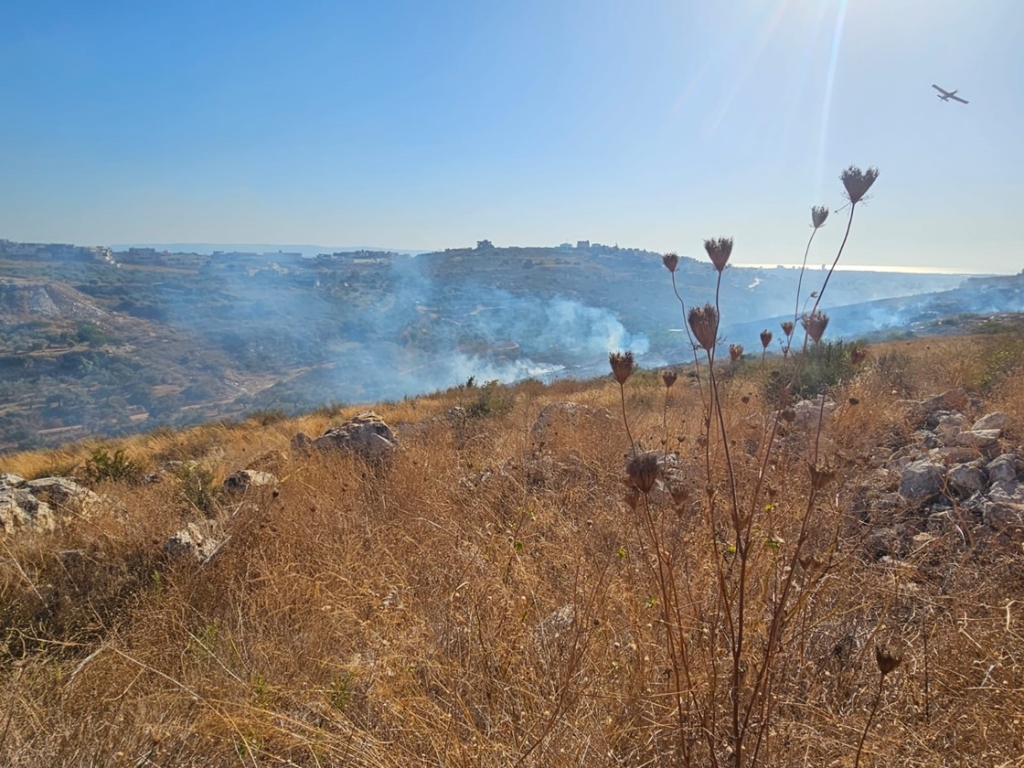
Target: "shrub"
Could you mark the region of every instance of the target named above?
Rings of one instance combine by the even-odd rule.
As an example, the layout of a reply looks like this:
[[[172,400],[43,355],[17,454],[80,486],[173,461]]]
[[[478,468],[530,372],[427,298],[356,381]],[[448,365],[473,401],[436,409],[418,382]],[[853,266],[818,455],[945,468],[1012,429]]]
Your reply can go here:
[[[141,463],[129,458],[123,449],[116,449],[112,455],[104,447],[97,447],[84,465],[83,476],[86,481],[93,483],[98,483],[107,480],[131,483],[140,481],[144,475],[145,469]]]

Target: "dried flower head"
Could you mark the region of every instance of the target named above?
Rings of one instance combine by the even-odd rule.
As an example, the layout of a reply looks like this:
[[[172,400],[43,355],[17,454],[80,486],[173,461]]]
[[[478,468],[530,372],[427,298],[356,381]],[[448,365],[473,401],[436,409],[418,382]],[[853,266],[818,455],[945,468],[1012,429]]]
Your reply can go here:
[[[709,303],[701,307],[694,307],[689,310],[688,320],[690,327],[700,347],[708,351],[713,350],[717,342],[718,322],[718,313],[714,306]]]
[[[715,268],[719,273],[723,272],[731,255],[733,244],[733,239],[721,237],[708,239],[704,240],[704,247]]]
[[[749,404],[750,400],[750,396],[748,395],[743,395],[741,398],[741,402],[744,404]]]
[[[829,208],[822,206],[814,206],[811,210],[812,222],[813,228],[817,229],[824,225],[829,215]]]
[[[633,456],[627,464],[626,471],[632,483],[640,492],[647,494],[652,490],[657,480],[659,471],[658,454],[652,451],[644,451]]]
[[[677,253],[673,252],[663,254],[663,264],[671,273],[675,273],[677,269],[679,261],[679,257]]]
[[[810,474],[812,487],[816,490],[821,490],[829,484],[835,477],[835,472],[826,467],[821,466],[809,465]]]
[[[795,421],[797,415],[795,410],[791,408],[786,408],[781,411],[780,415],[783,420],[789,423]]]
[[[763,349],[767,349],[771,342],[773,338],[773,334],[769,329],[764,329],[760,334],[760,338],[762,345]]]
[[[744,349],[742,345],[736,344],[730,344],[729,351],[731,361],[735,362],[741,359],[743,355]]]
[[[632,373],[634,369],[634,360],[632,351],[614,352],[609,354],[609,361],[612,372],[617,382],[621,385],[625,383]]]
[[[849,405],[854,406],[858,405],[861,401],[856,397],[851,396],[848,400]]]
[[[804,314],[801,319],[802,326],[815,343],[819,343],[829,323],[829,316],[818,310],[808,314]]]
[[[856,346],[850,349],[850,360],[853,365],[858,365],[864,361],[867,356],[867,351],[862,347]]]
[[[794,330],[794,323],[791,321],[783,321],[781,324],[781,328],[787,338],[791,336]]]
[[[662,379],[664,384],[667,389],[672,387],[677,380],[678,375],[675,371],[671,370],[667,370],[662,372]]]
[[[898,667],[902,661],[902,657],[899,652],[887,646],[876,644],[875,651],[876,662],[880,672],[883,677]]]
[[[870,167],[864,172],[858,167],[852,165],[843,171],[840,178],[845,188],[847,196],[851,203],[856,204],[862,200],[878,177],[879,173],[878,168]]]

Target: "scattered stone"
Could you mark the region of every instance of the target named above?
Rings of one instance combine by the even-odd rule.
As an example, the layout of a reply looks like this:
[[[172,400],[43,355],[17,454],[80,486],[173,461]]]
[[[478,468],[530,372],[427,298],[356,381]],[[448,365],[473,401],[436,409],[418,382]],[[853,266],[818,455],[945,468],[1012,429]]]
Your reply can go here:
[[[971,431],[980,431],[995,430],[1000,431],[1004,429],[1008,421],[1008,417],[1005,413],[999,412],[992,412],[978,419],[971,427]]]
[[[990,483],[1005,482],[1013,483],[1017,481],[1018,473],[1018,466],[1019,462],[1015,454],[1003,454],[990,461],[986,468]]]
[[[982,503],[982,519],[986,525],[996,530],[1000,530],[1008,528],[1024,529],[1024,503],[1018,503],[999,501],[990,501]]]
[[[164,552],[173,557],[191,557],[204,564],[210,560],[226,542],[229,537],[220,536],[217,527],[209,520],[203,525],[192,522],[169,538],[164,547]]]
[[[984,470],[972,464],[960,464],[951,469],[947,474],[947,481],[950,488],[961,497],[967,497],[986,488],[988,482]]]
[[[8,534],[20,529],[38,532],[51,532],[55,530],[58,514],[89,514],[102,501],[99,496],[69,478],[49,477],[28,481],[21,477],[10,473],[0,476],[0,531]]]
[[[235,493],[244,493],[250,489],[259,489],[263,488],[270,489],[276,487],[278,483],[277,477],[271,473],[248,469],[244,469],[236,472],[226,478],[222,487],[227,491]]]
[[[996,446],[1001,435],[1001,430],[995,429],[990,429],[986,430],[974,430],[958,433],[956,440],[957,444],[963,446],[981,449],[991,448]]]
[[[313,440],[301,432],[292,439],[292,447],[298,452],[306,452],[310,450],[340,450],[355,454],[367,460],[381,460],[389,458],[397,448],[398,443],[397,438],[389,426],[375,412],[367,411],[352,418],[337,427],[329,429],[321,436]]]
[[[943,487],[943,479],[939,467],[927,460],[918,460],[907,466],[901,473],[899,484],[899,494],[906,499],[924,499],[935,495],[941,492]]]

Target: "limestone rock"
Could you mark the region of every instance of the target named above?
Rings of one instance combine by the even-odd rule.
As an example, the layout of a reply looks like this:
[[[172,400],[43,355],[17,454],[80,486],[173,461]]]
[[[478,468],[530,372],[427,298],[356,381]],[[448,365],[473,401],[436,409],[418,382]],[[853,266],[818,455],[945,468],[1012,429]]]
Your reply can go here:
[[[987,484],[987,477],[982,469],[972,464],[960,464],[951,469],[947,475],[947,481],[951,489],[961,497],[967,497],[986,488]]]
[[[993,412],[987,414],[976,421],[971,428],[972,431],[996,430],[1000,431],[1005,429],[1009,417],[1004,413],[1000,412]]]
[[[375,412],[367,411],[352,418],[337,427],[330,429],[313,441],[301,432],[292,439],[292,447],[300,451],[315,450],[329,451],[339,450],[355,454],[367,460],[380,460],[389,458],[397,448],[398,444],[397,438],[389,426]]]
[[[278,480],[276,476],[271,473],[248,469],[244,469],[236,472],[226,478],[222,487],[227,491],[235,493],[243,493],[250,489],[271,489],[277,486]]]
[[[990,461],[986,468],[990,483],[1005,482],[1013,483],[1017,481],[1019,460],[1015,454],[1003,454]]]
[[[919,460],[908,465],[901,473],[899,485],[899,494],[908,499],[921,499],[936,495],[942,491],[942,474],[939,467],[927,460]]]
[[[203,525],[191,522],[168,539],[164,546],[164,552],[173,557],[191,557],[204,564],[210,560],[227,540],[210,520]]]

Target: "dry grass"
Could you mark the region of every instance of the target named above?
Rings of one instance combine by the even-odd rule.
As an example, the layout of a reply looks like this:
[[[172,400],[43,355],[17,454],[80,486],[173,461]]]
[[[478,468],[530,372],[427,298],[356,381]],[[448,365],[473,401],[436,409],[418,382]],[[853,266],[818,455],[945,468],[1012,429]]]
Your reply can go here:
[[[210,425],[178,433],[164,431],[116,444],[151,469],[168,460],[200,460],[218,480],[240,467],[262,466],[282,478],[280,490],[222,502],[216,513],[232,536],[207,566],[162,555],[162,541],[198,513],[183,500],[176,478],[145,485],[103,484],[96,490],[110,499],[107,513],[66,519],[55,535],[0,538],[0,763],[11,766],[674,765],[684,760],[661,596],[640,514],[623,501],[626,437],[616,382],[609,380],[509,387],[510,409],[470,420],[445,419],[447,409],[472,400],[473,391],[458,390],[377,408],[400,431],[403,448],[386,473],[346,456],[292,458],[287,445],[297,430],[316,435],[356,411],[346,410],[267,424]],[[1000,337],[873,347],[860,375],[833,391],[839,408],[820,444],[837,477],[814,502],[806,551],[822,559],[795,576],[796,599],[775,664],[760,765],[851,766],[880,684],[873,651],[878,641],[898,648],[904,662],[885,678],[861,765],[1017,766],[1024,751],[1024,557],[1019,540],[984,531],[972,521],[941,531],[899,560],[871,558],[862,545],[868,532],[853,514],[871,456],[909,434],[892,402],[966,385],[1024,424],[1021,373],[990,370]],[[679,592],[679,631],[691,650],[690,687],[702,694],[687,705],[686,740],[693,765],[728,764],[729,744],[717,729],[710,742],[692,728],[697,704],[724,722],[733,696],[725,676],[718,575],[731,558],[726,546],[711,546],[706,484],[726,492],[720,445],[712,439],[710,482],[706,481],[702,397],[684,375],[670,391],[667,411],[660,377],[640,372],[624,386],[630,430],[645,447],[675,450],[693,479],[689,500],[678,510],[666,493],[652,495],[652,516]],[[766,469],[773,500],[756,522],[748,597],[752,666],[789,568],[808,497],[807,453],[814,434],[793,434]],[[723,382],[721,396],[739,478],[755,474],[771,410],[761,397],[763,372],[754,365]],[[86,444],[55,453],[8,456],[3,469],[27,475],[84,462],[97,445]],[[544,405],[566,400],[609,410],[611,417],[558,422],[536,443],[533,424]]]

